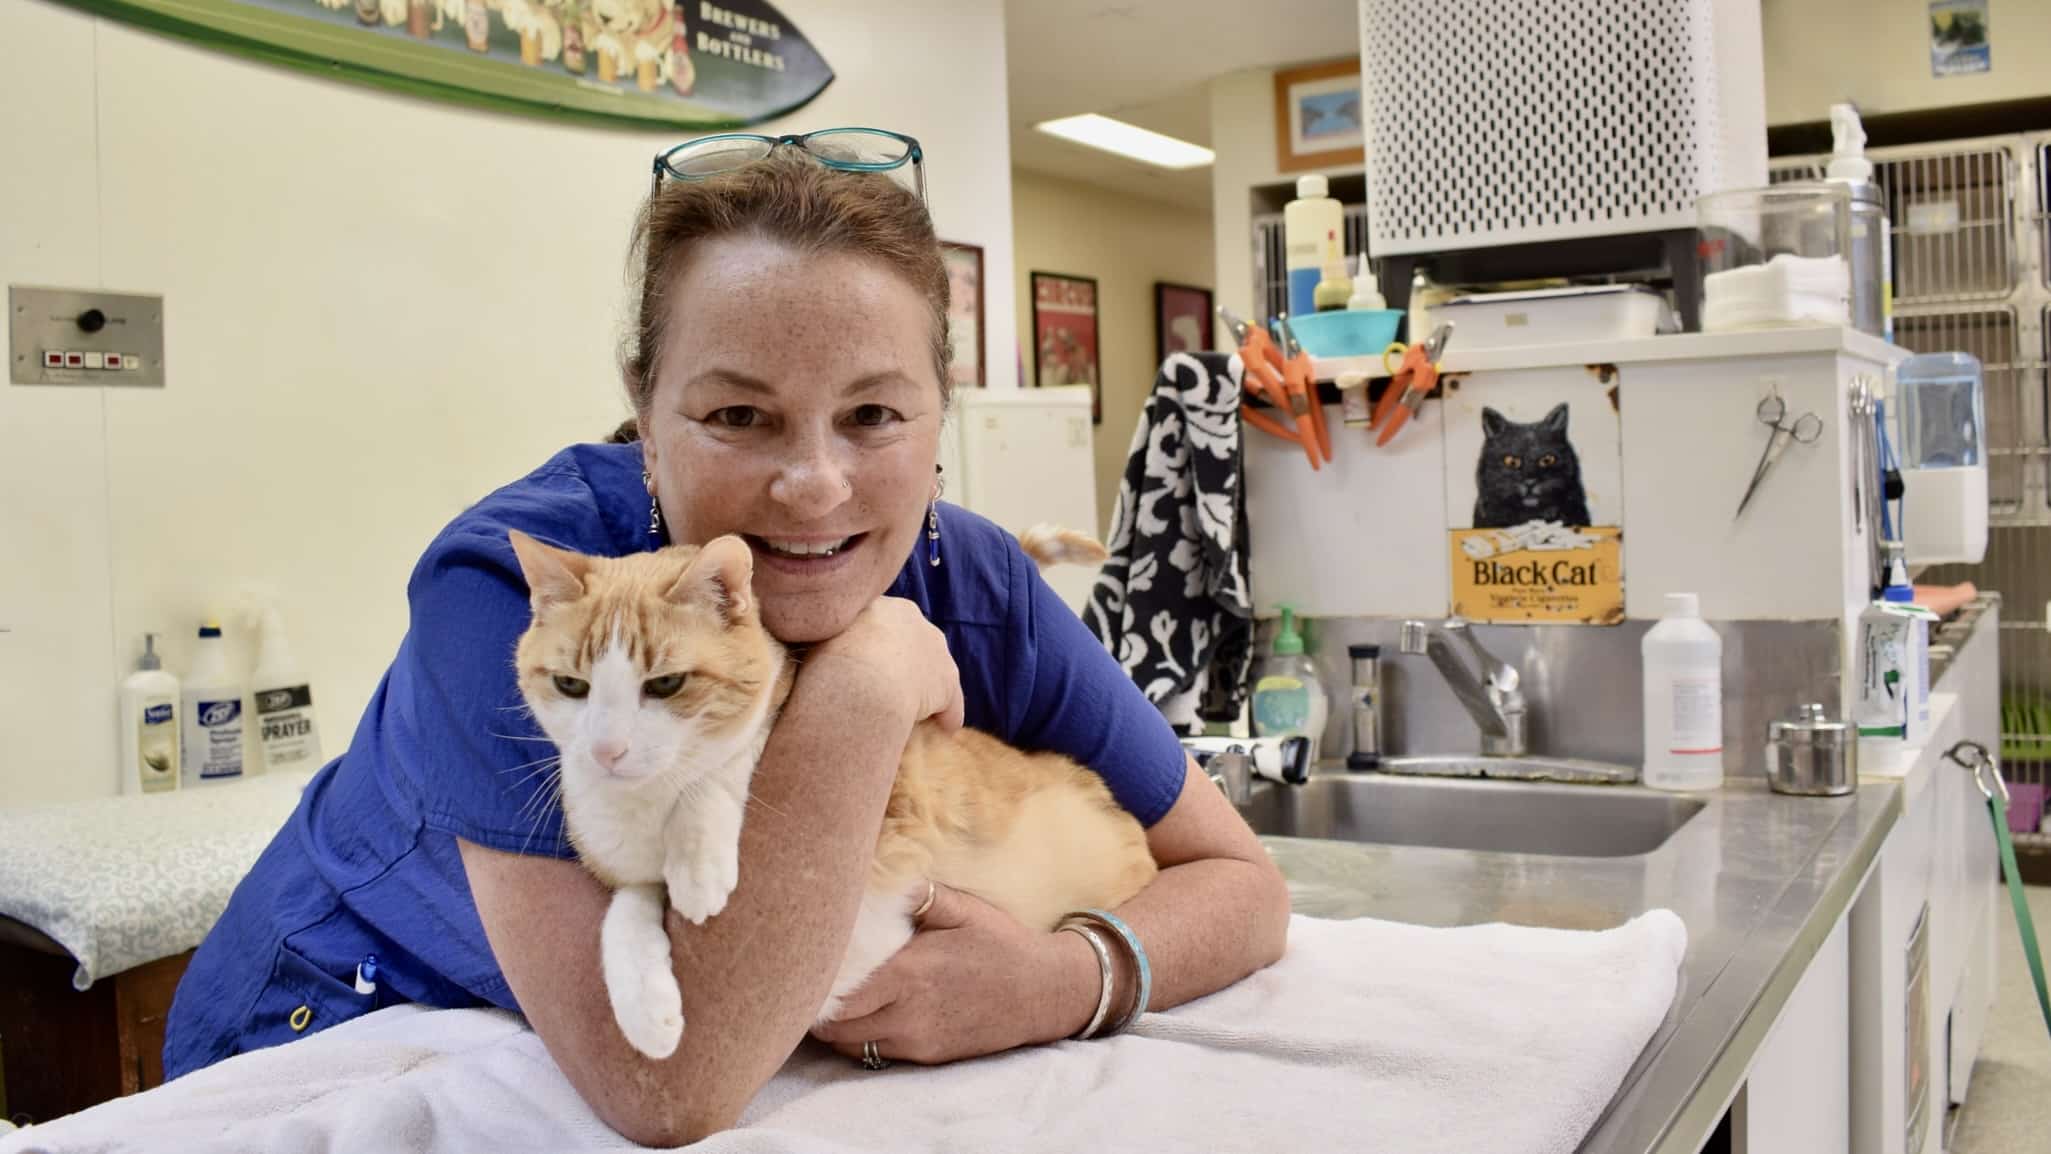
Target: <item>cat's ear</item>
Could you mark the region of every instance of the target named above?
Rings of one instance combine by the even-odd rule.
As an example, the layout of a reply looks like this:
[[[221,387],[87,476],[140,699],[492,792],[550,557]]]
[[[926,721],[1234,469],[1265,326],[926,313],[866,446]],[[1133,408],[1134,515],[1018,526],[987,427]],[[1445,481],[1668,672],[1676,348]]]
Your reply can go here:
[[[1565,401],[1554,407],[1541,422],[1542,428],[1548,433],[1559,435],[1564,435],[1568,429],[1569,405]]]
[[[590,568],[590,559],[583,555],[551,547],[516,529],[509,532],[509,538],[529,588],[531,604],[536,613],[550,605],[572,602],[582,596],[585,590],[583,581]]]
[[[687,566],[665,595],[671,602],[684,603],[699,599],[711,600],[717,607],[730,624],[750,609],[753,554],[748,546],[739,536],[727,535],[715,539],[704,546]]]
[[[1482,414],[1482,421],[1485,437],[1496,437],[1504,431],[1508,423],[1502,415],[1491,407],[1484,407]]]

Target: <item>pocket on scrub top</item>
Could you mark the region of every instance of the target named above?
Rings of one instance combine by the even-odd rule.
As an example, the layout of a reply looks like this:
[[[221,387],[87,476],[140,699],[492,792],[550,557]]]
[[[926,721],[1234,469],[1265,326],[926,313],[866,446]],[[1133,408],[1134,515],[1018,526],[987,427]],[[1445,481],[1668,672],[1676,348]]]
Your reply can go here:
[[[353,969],[348,978],[336,977],[281,941],[268,982],[257,999],[246,1024],[244,1049],[257,1049],[290,1041],[354,1018],[377,1008],[376,996],[356,993]]]

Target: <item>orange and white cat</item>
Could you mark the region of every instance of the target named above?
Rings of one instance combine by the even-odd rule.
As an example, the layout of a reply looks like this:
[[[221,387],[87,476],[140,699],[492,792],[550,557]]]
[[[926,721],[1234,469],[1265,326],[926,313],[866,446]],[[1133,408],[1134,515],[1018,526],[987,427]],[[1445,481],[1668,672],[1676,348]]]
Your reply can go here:
[[[762,626],[751,590],[752,554],[735,536],[621,558],[599,558],[554,549],[516,531],[510,537],[529,586],[534,618],[515,655],[520,691],[557,751],[566,828],[584,866],[615,892],[601,929],[602,969],[614,1015],[631,1045],[654,1058],[674,1052],[685,1026],[664,923],[665,903],[694,924],[719,914],[738,881],[738,847],[752,773],[791,684],[795,660]],[[1030,926],[1051,930],[1063,914],[1082,907],[1115,908],[1145,887],[1157,872],[1139,822],[1119,807],[1098,775],[1055,753],[1026,753],[973,729],[948,734],[929,721],[914,728],[895,778],[853,936],[818,1020],[833,1019],[844,999],[911,938],[913,909],[925,897],[928,880],[976,894]],[[1102,559],[1095,541],[1064,530],[1035,528],[1022,541],[1040,561]]]

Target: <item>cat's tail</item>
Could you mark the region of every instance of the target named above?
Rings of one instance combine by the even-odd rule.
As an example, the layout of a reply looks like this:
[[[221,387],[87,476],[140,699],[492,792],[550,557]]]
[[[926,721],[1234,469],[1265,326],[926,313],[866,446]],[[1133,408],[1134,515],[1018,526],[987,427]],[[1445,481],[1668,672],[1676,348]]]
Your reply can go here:
[[[1078,530],[1042,523],[1028,529],[1018,537],[1023,551],[1043,569],[1059,564],[1100,565],[1108,558],[1108,551],[1097,539]]]

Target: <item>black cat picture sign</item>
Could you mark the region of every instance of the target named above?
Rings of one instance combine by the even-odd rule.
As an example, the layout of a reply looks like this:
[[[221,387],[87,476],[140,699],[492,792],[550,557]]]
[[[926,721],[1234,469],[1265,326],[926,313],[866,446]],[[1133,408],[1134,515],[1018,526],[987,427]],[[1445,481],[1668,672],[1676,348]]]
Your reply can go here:
[[[1446,396],[1447,517],[1454,613],[1479,622],[1614,625],[1623,621],[1621,436],[1615,368],[1570,366],[1509,373],[1482,373],[1464,377]]]

